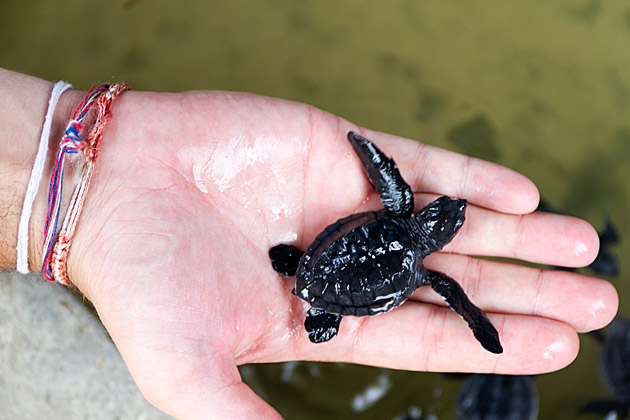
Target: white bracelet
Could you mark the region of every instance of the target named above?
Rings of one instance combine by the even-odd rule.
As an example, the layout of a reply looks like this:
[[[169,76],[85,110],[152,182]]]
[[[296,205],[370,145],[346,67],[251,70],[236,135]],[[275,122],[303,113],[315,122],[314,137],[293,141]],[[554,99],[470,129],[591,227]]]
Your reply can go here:
[[[48,150],[48,146],[54,112],[60,97],[64,91],[72,87],[71,85],[62,81],[58,81],[54,86],[49,100],[48,107],[41,134],[38,151],[36,156],[26,192],[18,229],[17,252],[17,261],[16,268],[18,272],[25,274],[29,273],[28,254],[28,246],[29,222],[33,204],[36,195],[42,178],[45,160]]]

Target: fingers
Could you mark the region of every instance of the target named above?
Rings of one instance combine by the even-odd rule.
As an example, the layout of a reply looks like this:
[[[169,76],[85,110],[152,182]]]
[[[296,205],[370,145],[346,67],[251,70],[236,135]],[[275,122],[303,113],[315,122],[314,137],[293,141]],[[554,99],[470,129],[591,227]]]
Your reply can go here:
[[[389,156],[394,159],[406,180],[415,192],[429,192],[467,199],[474,204],[501,212],[519,214],[531,212],[538,206],[539,194],[534,184],[524,176],[512,170],[497,164],[470,157],[415,141],[374,131],[362,129],[362,133],[371,140]]]
[[[427,267],[444,273],[454,278],[462,287],[471,301],[488,312],[536,316],[560,321],[580,332],[585,332],[601,328],[608,324],[616,314],[618,306],[618,298],[615,288],[607,281],[574,273],[554,270],[545,270],[512,264],[483,260],[466,256],[439,253],[431,256],[424,261]],[[428,288],[419,288],[410,299],[445,306],[441,298]]]
[[[574,267],[586,266],[596,258],[599,247],[599,239],[596,231],[588,222],[573,217],[543,212],[538,212],[522,215],[517,215],[501,213],[469,204],[466,210],[466,219],[462,227],[453,240],[444,248],[445,252],[474,255],[511,258],[541,264]],[[416,212],[436,198],[434,194],[415,194]],[[376,210],[382,207],[376,195],[370,198],[358,211]]]
[[[475,338],[464,321],[445,305],[442,299],[429,288],[421,288],[402,306],[382,315],[360,318],[349,316],[343,318],[338,335],[328,342],[316,345],[310,342],[302,328],[297,329],[298,336],[282,351],[273,355],[281,360],[305,359],[327,361],[341,361],[412,370],[486,372],[520,374],[533,374],[553,371],[568,365],[575,357],[579,347],[576,331],[588,331],[603,327],[614,317],[618,306],[618,298],[615,290],[608,282],[574,273],[546,270],[442,253],[429,257],[426,262],[428,268],[442,271],[458,280],[472,302],[485,310],[498,332],[504,351],[502,355],[496,356],[485,350]],[[301,317],[301,311],[294,311],[294,316]]]
[[[579,343],[576,332],[567,325],[553,320],[515,315],[489,315],[490,320],[497,328],[504,351],[500,356],[486,351],[475,338],[465,323],[451,309],[409,301],[400,307],[383,315],[362,318],[346,317],[341,322],[339,334],[329,342],[318,344],[310,343],[303,333],[295,342],[294,353],[285,355],[291,358],[297,357],[309,360],[349,362],[398,369],[444,372],[448,371],[490,373],[537,374],[561,369],[570,363],[577,354]]]
[[[467,199],[470,203],[466,213],[467,220],[461,230],[446,250],[457,253],[514,258],[542,264],[549,264],[565,266],[581,266],[589,264],[596,256],[598,248],[598,238],[594,229],[587,223],[579,219],[547,213],[538,213],[516,216],[534,211],[540,199],[535,185],[525,177],[503,166],[469,157],[407,139],[360,128],[361,133],[374,142],[387,155],[393,157],[406,180],[416,192],[423,191]],[[382,205],[375,191],[371,190],[371,194],[358,211],[381,209]],[[436,194],[415,194],[416,210],[436,197]],[[344,198],[353,194],[363,198],[364,191],[342,190]],[[330,189],[316,196],[331,197]],[[336,134],[354,129],[349,125]],[[321,159],[328,169],[331,165],[327,159]]]
[[[544,212],[538,212],[522,215],[505,214],[469,204],[466,210],[466,221],[451,243],[443,249],[447,252],[455,252],[461,254],[512,258],[542,264],[572,267],[586,266],[596,258],[599,247],[599,239],[596,231],[588,222],[574,217]],[[416,211],[436,198],[434,194],[415,194]]]
[[[465,254],[506,257],[542,264],[575,267],[588,265],[595,259],[600,245],[596,230],[585,221],[577,218],[542,212],[538,212],[520,216],[503,214],[474,206],[468,206],[466,213],[466,221],[457,235],[444,250]]]

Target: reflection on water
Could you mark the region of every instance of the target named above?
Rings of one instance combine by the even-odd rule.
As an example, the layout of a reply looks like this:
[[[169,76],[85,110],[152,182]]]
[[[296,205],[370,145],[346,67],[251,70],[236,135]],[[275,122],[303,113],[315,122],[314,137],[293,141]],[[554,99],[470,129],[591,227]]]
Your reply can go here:
[[[378,375],[375,381],[369,384],[360,392],[353,397],[351,403],[352,410],[356,413],[361,413],[369,409],[386,396],[392,386],[392,381],[388,378],[392,375],[390,371],[385,371]]]
[[[286,418],[319,419],[325,416],[332,418],[347,419],[353,418],[362,419],[419,419],[438,418],[437,413],[444,388],[452,392],[457,392],[458,383],[439,374],[415,373],[337,363],[325,364],[310,362],[290,362],[277,364],[243,366],[240,369],[244,379],[262,396],[268,401],[274,401],[274,405]]]
[[[0,65],[54,80],[64,78],[85,89],[98,79],[126,81],[136,89],[181,90],[202,88],[250,91],[307,102],[373,128],[402,135],[508,165],[531,177],[554,209],[588,219],[600,230],[605,214],[614,222],[622,240],[613,252],[620,256],[630,255],[630,211],[630,3],[595,0],[543,2],[537,1],[420,2],[408,0],[349,2],[279,0],[275,2],[190,0],[181,2],[132,0],[100,2],[0,1]],[[394,371],[359,366],[292,362],[288,364],[243,366],[243,377],[288,419],[342,418],[383,419],[403,418],[454,419],[454,401],[461,382],[435,374]],[[580,356],[570,368],[535,379],[540,393],[540,419],[575,419],[578,408],[595,396],[607,395],[598,375],[598,344],[584,337]],[[621,297],[621,312],[628,316],[630,268],[620,257],[619,276],[614,280]]]

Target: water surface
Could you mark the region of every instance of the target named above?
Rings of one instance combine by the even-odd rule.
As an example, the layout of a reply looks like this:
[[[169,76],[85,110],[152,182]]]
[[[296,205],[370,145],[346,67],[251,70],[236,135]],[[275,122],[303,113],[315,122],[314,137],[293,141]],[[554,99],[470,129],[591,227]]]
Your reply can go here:
[[[556,209],[583,217],[599,228],[608,215],[621,233],[622,241],[615,251],[620,259],[621,275],[613,280],[620,292],[622,314],[629,315],[630,267],[623,256],[630,255],[630,172],[630,6],[629,2],[579,1],[492,1],[462,2],[286,0],[270,1],[132,0],[100,2],[3,0],[0,4],[0,66],[54,80],[65,79],[84,90],[97,80],[125,81],[138,90],[178,91],[192,89],[219,89],[248,91],[306,102],[375,129],[406,136],[509,166],[534,179],[546,201]],[[288,419],[391,419],[407,411],[445,420],[454,418],[453,406],[461,381],[436,374],[407,372],[349,365],[297,363],[242,367],[244,378]],[[540,419],[575,419],[578,408],[590,398],[607,395],[597,372],[598,344],[583,336],[581,354],[569,368],[535,379],[541,396]]]

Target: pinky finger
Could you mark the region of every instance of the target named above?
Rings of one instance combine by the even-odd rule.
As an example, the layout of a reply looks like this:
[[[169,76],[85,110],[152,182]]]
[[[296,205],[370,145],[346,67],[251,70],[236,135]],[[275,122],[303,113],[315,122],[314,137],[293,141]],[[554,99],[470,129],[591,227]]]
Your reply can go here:
[[[576,331],[568,325],[554,320],[538,317],[518,315],[488,314],[489,318],[498,331],[504,353],[497,355],[489,352],[482,347],[462,320],[448,308],[408,301],[401,307],[380,316],[356,318],[352,317],[344,318],[338,335],[329,342],[320,344],[311,344],[303,333],[299,338],[293,351],[298,354],[284,355],[290,360],[297,358],[309,360],[346,362],[398,369],[443,372],[455,371],[464,372],[517,374],[538,374],[558,370],[570,364],[577,355],[579,343]]]

